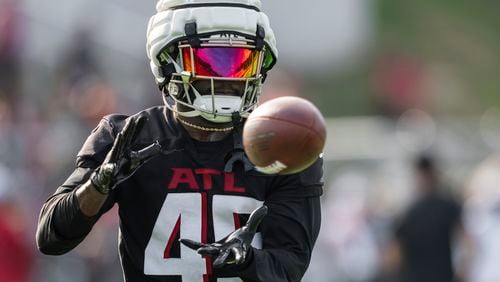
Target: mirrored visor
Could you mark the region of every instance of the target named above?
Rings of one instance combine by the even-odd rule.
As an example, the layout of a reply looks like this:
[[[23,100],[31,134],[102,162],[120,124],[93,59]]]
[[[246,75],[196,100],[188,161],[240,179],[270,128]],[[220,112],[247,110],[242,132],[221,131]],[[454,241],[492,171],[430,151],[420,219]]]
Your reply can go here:
[[[259,57],[260,51],[254,49],[234,47],[221,47],[191,48],[187,47],[182,49],[183,66],[185,70],[196,75],[229,78],[247,78],[256,77],[259,71]]]

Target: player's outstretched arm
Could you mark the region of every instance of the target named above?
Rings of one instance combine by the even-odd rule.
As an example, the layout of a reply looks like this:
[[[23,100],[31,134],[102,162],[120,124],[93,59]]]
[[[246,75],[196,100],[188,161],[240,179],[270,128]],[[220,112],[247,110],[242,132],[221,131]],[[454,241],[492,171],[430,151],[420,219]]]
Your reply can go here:
[[[243,268],[230,269],[245,281],[271,281],[276,282],[301,281],[309,265],[314,245],[320,230],[321,218],[320,196],[322,192],[323,181],[322,176],[322,159],[319,159],[316,163],[298,175],[283,178],[283,181],[277,181],[271,194],[267,197],[265,204],[268,208],[268,213],[260,225],[260,230],[262,237],[262,249],[253,248],[252,257]]]
[[[205,244],[186,239],[180,239],[181,243],[196,251],[202,256],[211,256],[213,260],[213,266],[223,272],[227,272],[239,277],[246,281],[271,281],[276,282],[301,281],[310,261],[312,250],[320,228],[320,208],[319,197],[308,197],[304,198],[288,199],[277,202],[269,202],[267,207],[257,210],[259,216],[251,216],[247,225],[233,232],[223,240],[210,244]],[[262,219],[261,230],[264,249],[253,248],[250,243],[254,236],[257,225]]]
[[[218,267],[218,271],[228,276],[238,276],[245,281],[269,281],[278,282],[301,281],[309,265],[313,248],[319,233],[321,222],[321,214],[320,197],[323,185],[323,160],[319,158],[313,165],[299,174],[286,177],[276,181],[273,190],[266,200],[264,206],[253,212],[245,226],[231,233],[221,241],[210,244],[204,244],[184,239],[180,242],[204,256],[210,256],[214,258],[214,267]],[[253,248],[250,243],[257,229],[258,225],[262,238],[262,249]]]
[[[279,201],[267,202],[269,213],[261,225],[261,230],[263,241],[263,249],[258,249],[254,248],[252,252],[252,258],[245,268],[238,270],[238,274],[243,280],[254,281],[273,281],[277,282],[300,281],[308,267],[311,257],[314,244],[319,233],[321,218],[320,204],[319,197],[307,197],[309,198],[286,199]]]
[[[149,146],[138,151],[130,150],[133,142],[147,120],[143,115],[137,118],[132,118],[128,120],[124,127],[115,139],[112,147],[102,164],[95,170],[88,181],[77,190],[76,194],[82,213],[89,217],[96,215],[99,211],[104,203],[110,191],[117,187],[117,185],[129,178],[141,165],[161,151],[161,147],[157,141]]]
[[[96,168],[88,167],[78,167],[69,178],[64,185],[59,188],[55,195],[48,199],[42,208],[37,229],[37,244],[42,253],[55,255],[62,254],[72,249],[80,243],[89,232],[102,213],[112,207],[114,200],[109,198],[109,193],[119,184],[128,178],[143,164],[162,150],[157,142],[139,151],[134,151],[130,148],[139,131],[146,121],[145,117],[140,116],[136,118],[129,118],[123,128],[113,140],[111,136],[108,144],[112,142],[111,148],[106,155],[103,162]],[[105,126],[98,127],[98,133],[109,133],[109,121],[104,120]]]
[[[90,180],[94,188],[103,195],[107,195],[112,190],[119,184],[127,179],[143,164],[161,151],[161,146],[156,142],[138,151],[131,150],[133,142],[144,125],[147,118],[144,116],[138,116],[140,117],[128,119],[124,127],[115,139],[112,148],[107,154],[105,159],[98,169],[92,175]]]

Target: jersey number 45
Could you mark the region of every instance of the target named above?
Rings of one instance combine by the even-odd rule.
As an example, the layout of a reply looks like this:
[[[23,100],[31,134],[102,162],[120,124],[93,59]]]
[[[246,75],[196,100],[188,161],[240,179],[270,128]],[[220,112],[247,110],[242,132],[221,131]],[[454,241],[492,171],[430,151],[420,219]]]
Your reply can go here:
[[[207,243],[208,218],[207,195],[203,193],[180,193],[176,194],[168,194],[164,202],[157,219],[150,239],[145,250],[144,269],[144,275],[169,275],[181,276],[183,281],[203,281],[211,272],[210,264],[197,253],[181,244],[180,249],[180,257],[171,257],[170,252],[176,238],[182,238]],[[240,226],[238,214],[248,214],[263,204],[261,201],[248,197],[225,195],[214,195],[212,203],[213,225],[216,241],[223,238]],[[261,237],[258,233],[253,242],[254,247],[261,248]],[[218,281],[235,281],[220,278]]]

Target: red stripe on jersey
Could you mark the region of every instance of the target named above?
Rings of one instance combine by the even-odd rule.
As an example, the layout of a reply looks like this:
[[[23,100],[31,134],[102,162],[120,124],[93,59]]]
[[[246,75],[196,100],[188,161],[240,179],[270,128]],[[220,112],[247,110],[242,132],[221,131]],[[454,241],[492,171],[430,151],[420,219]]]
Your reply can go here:
[[[207,194],[205,193],[201,193],[202,204],[201,207],[202,220],[201,237],[202,243],[208,243],[208,236],[207,232],[208,226],[208,205]],[[205,257],[206,269],[206,274],[203,275],[204,282],[208,282],[213,272],[212,269],[212,258],[210,257]]]
[[[234,221],[235,230],[241,227],[241,223],[239,214],[237,213],[233,213],[233,217]]]
[[[202,243],[207,243],[208,237],[207,239],[208,217],[208,211],[207,194],[205,193],[201,193],[202,199],[201,211],[202,219],[201,237]]]
[[[170,254],[172,246],[175,240],[175,239],[179,237],[180,228],[181,220],[181,215],[179,215],[172,233],[171,234],[166,247],[164,251],[164,258],[166,259],[170,258]]]

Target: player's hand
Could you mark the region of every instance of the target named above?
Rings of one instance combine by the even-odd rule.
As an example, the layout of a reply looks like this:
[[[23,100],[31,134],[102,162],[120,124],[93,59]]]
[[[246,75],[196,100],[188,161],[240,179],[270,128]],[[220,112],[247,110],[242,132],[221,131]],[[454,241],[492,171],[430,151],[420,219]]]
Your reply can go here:
[[[107,194],[119,184],[128,178],[143,164],[154,156],[161,152],[161,147],[158,141],[138,151],[132,151],[130,147],[148,118],[142,116],[128,119],[124,127],[118,134],[115,139],[112,147],[106,156],[102,164],[92,175],[90,179],[96,189],[103,194]]]
[[[219,268],[225,265],[236,264],[244,264],[248,258],[248,255],[251,249],[251,244],[258,227],[262,220],[267,214],[267,206],[263,205],[263,206],[253,211],[250,216],[245,226],[238,229],[229,234],[226,238],[218,242],[210,244],[206,244],[186,239],[180,239],[181,243],[190,248],[197,251],[202,257],[209,256],[215,258],[212,265],[216,268]]]

